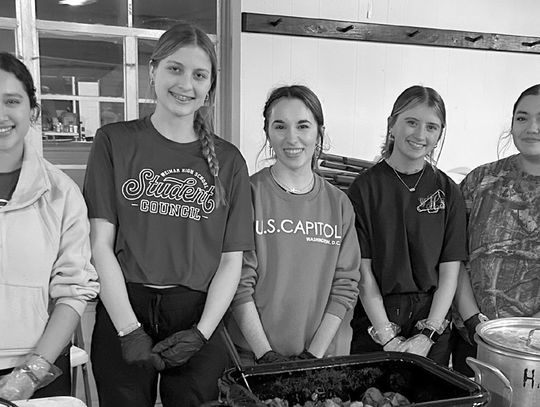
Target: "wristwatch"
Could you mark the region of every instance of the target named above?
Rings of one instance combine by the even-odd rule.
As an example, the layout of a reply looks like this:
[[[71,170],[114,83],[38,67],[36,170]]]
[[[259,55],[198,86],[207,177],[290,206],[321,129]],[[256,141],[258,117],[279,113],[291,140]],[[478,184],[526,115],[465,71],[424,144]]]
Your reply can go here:
[[[420,333],[426,336],[431,340],[434,342],[437,342],[438,338],[439,340],[440,335],[437,331],[431,328],[426,328],[428,327],[421,329]]]

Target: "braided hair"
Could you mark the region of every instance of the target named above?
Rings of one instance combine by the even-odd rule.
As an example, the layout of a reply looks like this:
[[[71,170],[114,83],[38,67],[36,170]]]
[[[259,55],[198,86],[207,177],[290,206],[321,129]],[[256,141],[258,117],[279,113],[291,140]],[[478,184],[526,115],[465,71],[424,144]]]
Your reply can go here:
[[[204,105],[196,111],[194,118],[193,128],[200,140],[202,153],[207,163],[214,180],[215,191],[214,195],[216,206],[227,205],[225,190],[219,178],[219,171],[220,167],[215,148],[215,137],[213,119],[213,108],[215,97],[217,77],[217,57],[214,45],[206,33],[196,26],[192,24],[184,22],[180,22],[167,30],[159,39],[154,49],[149,63],[155,68],[165,58],[173,53],[180,48],[188,46],[196,46],[203,50],[208,56],[211,62],[212,67],[211,72],[211,85]]]

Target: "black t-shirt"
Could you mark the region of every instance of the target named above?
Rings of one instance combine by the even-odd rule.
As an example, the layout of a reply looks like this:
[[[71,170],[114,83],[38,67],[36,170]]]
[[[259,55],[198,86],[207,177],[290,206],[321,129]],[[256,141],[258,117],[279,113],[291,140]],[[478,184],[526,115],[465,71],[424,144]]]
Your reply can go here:
[[[161,285],[176,284],[206,292],[219,264],[222,252],[254,250],[253,226],[249,180],[246,163],[237,148],[230,143],[215,137],[215,148],[220,167],[219,176],[224,187],[228,206],[216,207],[214,199],[214,179],[202,154],[200,142],[176,143],[162,136],[147,117],[140,120],[110,124],[98,130],[89,158],[84,190],[90,218],[104,218],[117,227],[115,252],[127,282]]]
[[[20,174],[21,169],[20,168],[14,171],[6,173],[0,173],[0,207],[5,206],[11,198],[17,184]]]
[[[356,212],[356,225],[363,259],[372,259],[372,269],[382,295],[397,293],[429,292],[437,288],[438,280],[438,264],[445,262],[466,260],[466,219],[464,202],[458,186],[445,174],[428,164],[414,192],[409,191],[386,162],[382,161],[357,177],[351,186],[348,193]],[[398,173],[407,185],[414,186],[419,177],[419,173],[409,175]]]

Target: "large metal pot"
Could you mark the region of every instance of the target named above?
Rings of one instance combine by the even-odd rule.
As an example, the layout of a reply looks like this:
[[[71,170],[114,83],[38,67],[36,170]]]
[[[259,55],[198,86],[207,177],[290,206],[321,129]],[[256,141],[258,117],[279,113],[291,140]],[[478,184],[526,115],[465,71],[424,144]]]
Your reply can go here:
[[[493,400],[491,406],[534,407],[540,406],[540,318],[514,317],[516,318],[502,318],[485,322],[477,325],[475,339],[478,346],[477,357],[478,361],[468,357],[468,362],[475,372],[477,380],[492,393]]]

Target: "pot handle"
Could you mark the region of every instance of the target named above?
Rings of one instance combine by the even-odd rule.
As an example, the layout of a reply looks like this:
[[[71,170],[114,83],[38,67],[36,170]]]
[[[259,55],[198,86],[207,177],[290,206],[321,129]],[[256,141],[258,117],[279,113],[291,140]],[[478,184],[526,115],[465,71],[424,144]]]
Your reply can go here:
[[[469,366],[474,371],[475,375],[475,380],[477,383],[482,384],[482,379],[485,373],[490,373],[494,377],[501,382],[503,388],[502,395],[503,399],[507,404],[498,407],[510,407],[512,404],[513,394],[513,390],[511,385],[509,381],[503,373],[497,368],[487,363],[471,357],[467,357],[466,362]],[[494,390],[487,389],[491,392]]]
[[[540,350],[540,347],[534,345],[533,342],[533,338],[535,331],[536,331],[540,330],[540,328],[536,328],[531,330],[530,329],[527,339],[526,344],[527,346],[536,350]]]

